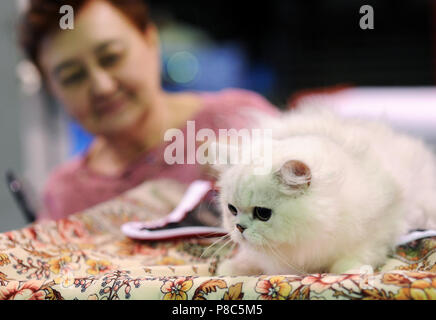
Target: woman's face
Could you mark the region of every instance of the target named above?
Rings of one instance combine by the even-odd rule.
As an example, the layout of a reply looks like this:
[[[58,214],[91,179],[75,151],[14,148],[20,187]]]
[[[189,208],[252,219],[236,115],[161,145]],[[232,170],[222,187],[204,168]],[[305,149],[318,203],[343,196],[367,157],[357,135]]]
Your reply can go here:
[[[157,31],[152,25],[141,33],[120,11],[105,1],[90,1],[75,17],[74,30],[60,30],[44,39],[40,50],[39,61],[51,89],[54,94],[66,108],[69,114],[75,118],[89,131],[95,134],[111,134],[128,130],[148,114],[155,98],[160,92],[160,67]]]

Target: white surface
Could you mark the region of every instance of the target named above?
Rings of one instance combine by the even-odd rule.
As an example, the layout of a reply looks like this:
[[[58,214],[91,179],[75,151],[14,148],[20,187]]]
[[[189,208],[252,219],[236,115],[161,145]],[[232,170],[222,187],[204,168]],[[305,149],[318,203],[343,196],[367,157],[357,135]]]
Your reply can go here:
[[[127,236],[131,238],[142,240],[156,240],[174,238],[184,237],[191,236],[205,236],[209,235],[212,236],[225,234],[226,232],[223,228],[207,227],[185,227],[170,229],[160,230],[156,231],[142,230],[140,229],[145,225],[140,222],[132,222],[123,224],[121,229],[123,233]]]
[[[358,87],[341,90],[336,92],[330,93],[309,94],[303,97],[298,101],[298,105],[321,105],[334,108],[341,114],[345,116],[356,116],[371,119],[375,119],[384,121],[396,128],[423,138],[428,141],[436,144],[436,87]]]

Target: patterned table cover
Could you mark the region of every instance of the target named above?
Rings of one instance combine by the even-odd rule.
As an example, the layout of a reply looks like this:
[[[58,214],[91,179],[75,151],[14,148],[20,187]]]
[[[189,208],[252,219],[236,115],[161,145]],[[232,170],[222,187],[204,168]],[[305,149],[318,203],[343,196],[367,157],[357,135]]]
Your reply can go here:
[[[436,299],[436,236],[414,241],[398,247],[386,264],[371,274],[342,274],[278,275],[222,277],[215,274],[218,263],[236,251],[227,245],[214,254],[214,250],[204,250],[217,239],[196,238],[174,241],[144,242],[128,239],[120,231],[120,226],[127,221],[139,221],[158,218],[171,211],[181,198],[185,187],[172,181],[160,180],[145,183],[121,196],[63,220],[32,224],[25,228],[0,234],[0,300],[7,299],[58,300],[64,299],[97,300],[115,299],[236,300],[251,300],[260,299],[275,300],[298,299],[383,299],[388,300],[417,299]]]

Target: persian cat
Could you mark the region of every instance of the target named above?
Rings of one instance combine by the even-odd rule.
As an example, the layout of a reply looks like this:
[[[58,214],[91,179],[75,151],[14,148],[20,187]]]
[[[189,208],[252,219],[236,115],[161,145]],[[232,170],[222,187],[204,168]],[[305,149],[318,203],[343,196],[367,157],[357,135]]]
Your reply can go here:
[[[253,165],[249,163],[224,166],[218,166],[219,175],[218,184],[220,191],[219,202],[222,213],[222,223],[233,241],[239,245],[237,255],[220,264],[217,273],[222,275],[297,274],[325,272],[336,273],[357,272],[362,265],[369,265],[374,268],[382,264],[400,236],[412,229],[436,229],[436,163],[434,155],[421,140],[396,132],[382,123],[342,117],[332,112],[315,108],[307,108],[302,110],[284,113],[280,118],[263,119],[262,129],[271,128],[273,134],[271,171],[267,174],[255,174]]]

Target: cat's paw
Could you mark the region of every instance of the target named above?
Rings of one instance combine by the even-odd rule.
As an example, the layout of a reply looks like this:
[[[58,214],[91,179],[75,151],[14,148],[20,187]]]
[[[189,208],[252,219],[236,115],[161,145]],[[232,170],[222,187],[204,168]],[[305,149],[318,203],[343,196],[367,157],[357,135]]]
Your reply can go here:
[[[222,276],[230,276],[237,275],[236,273],[235,275],[236,269],[232,260],[227,260],[225,261],[224,261],[218,266],[217,271],[217,275]]]
[[[233,259],[224,261],[218,266],[217,271],[217,275],[222,276],[240,276],[261,275],[262,271],[256,267],[252,267],[246,263],[241,263],[237,261],[239,260]]]
[[[340,273],[345,274],[353,275],[356,274],[361,274],[362,272],[361,273],[361,268],[352,268],[354,269],[349,269],[343,272]]]
[[[329,271],[330,273],[339,274],[359,274],[363,271],[361,269],[366,266],[364,264],[356,260],[352,259],[342,259],[337,261],[332,265],[332,266]]]

